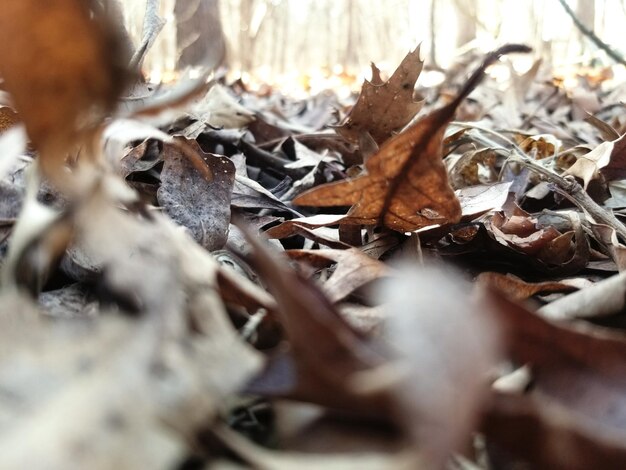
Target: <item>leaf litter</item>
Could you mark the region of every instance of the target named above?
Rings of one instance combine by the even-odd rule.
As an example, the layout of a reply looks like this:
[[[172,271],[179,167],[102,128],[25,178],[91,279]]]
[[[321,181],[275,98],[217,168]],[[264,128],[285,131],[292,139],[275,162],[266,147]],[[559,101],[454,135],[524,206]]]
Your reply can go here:
[[[150,87],[135,72],[163,24],[148,1],[142,45],[129,52],[124,31],[95,4],[70,0],[52,1],[42,16],[33,1],[5,0],[0,10],[0,38],[15,45],[0,52],[3,95],[0,111],[0,205],[2,273],[0,295],[0,443],[2,468],[356,468],[625,468],[626,382],[624,245],[626,237],[619,185],[623,178],[623,125],[619,111],[620,87],[600,86],[581,71],[578,90],[568,90],[540,60],[504,88],[489,77],[489,66],[513,53],[531,53],[525,45],[507,45],[483,57],[470,51],[465,67],[451,68],[441,85],[427,90],[418,83],[424,63],[415,49],[386,81],[376,65],[358,97],[345,101],[331,91],[299,102],[269,87],[263,95],[247,89],[244,83],[182,77],[177,84]],[[332,108],[346,116],[335,125]]]

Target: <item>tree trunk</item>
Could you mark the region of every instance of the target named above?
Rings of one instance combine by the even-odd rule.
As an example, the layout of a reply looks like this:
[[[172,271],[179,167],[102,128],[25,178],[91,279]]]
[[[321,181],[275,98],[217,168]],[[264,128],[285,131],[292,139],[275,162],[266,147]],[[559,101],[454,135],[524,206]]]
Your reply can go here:
[[[593,31],[595,28],[595,0],[578,0],[576,8],[576,16],[584,26]],[[582,54],[590,50],[589,48],[595,48],[579,30],[578,33],[578,41]]]
[[[460,1],[455,1],[456,7],[457,33],[456,44],[457,48],[464,46],[476,38],[477,26],[477,0],[466,0],[462,2]]]
[[[174,9],[177,25],[177,37],[178,53],[177,68],[184,68],[189,66],[200,65],[216,68],[225,61],[225,43],[220,19],[219,6],[219,0],[177,0]]]

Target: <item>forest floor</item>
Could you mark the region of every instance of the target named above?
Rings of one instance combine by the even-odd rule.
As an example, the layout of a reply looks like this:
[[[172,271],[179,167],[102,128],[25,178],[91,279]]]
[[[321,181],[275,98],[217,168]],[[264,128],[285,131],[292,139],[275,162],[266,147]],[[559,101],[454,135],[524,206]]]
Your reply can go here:
[[[270,84],[251,89],[245,82],[182,78],[177,83],[154,86],[136,80],[131,91],[121,92],[127,80],[103,47],[98,31],[85,33],[94,52],[61,69],[66,49],[54,49],[31,70],[35,29],[49,26],[26,23],[26,39],[0,55],[4,89],[0,111],[0,229],[2,233],[2,280],[0,307],[0,468],[285,468],[389,469],[408,468],[508,469],[517,468],[626,468],[626,276],[626,150],[625,85],[614,78],[614,68],[573,67],[565,76],[538,60],[524,73],[515,72],[510,58],[533,52],[513,44],[489,54],[467,53],[430,88],[419,85],[425,64],[416,49],[387,78],[373,65],[371,79],[347,99],[331,89],[302,100],[289,97]],[[0,17],[1,32],[12,26]],[[76,31],[86,19],[74,18]]]

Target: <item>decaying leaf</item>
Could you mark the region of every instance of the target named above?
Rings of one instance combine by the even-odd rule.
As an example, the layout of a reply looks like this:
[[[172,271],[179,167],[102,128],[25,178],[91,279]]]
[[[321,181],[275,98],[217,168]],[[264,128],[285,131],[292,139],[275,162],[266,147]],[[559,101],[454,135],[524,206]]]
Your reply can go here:
[[[380,77],[380,70],[372,63],[372,80],[364,82],[357,102],[343,122],[335,129],[341,136],[354,143],[359,143],[362,134],[369,134],[377,144],[381,144],[410,122],[423,106],[423,100],[414,101],[414,93],[415,84],[423,68],[423,62],[420,58],[420,47],[408,53],[389,80],[383,83]]]
[[[518,363],[529,364],[532,374],[532,396],[548,405],[555,404],[565,412],[574,423],[570,428],[574,437],[579,430],[586,431],[589,440],[599,439],[598,446],[602,447],[626,434],[626,417],[623,412],[626,398],[626,384],[624,377],[626,350],[626,341],[623,335],[598,327],[579,323],[568,325],[548,321],[529,311],[500,297],[494,297],[500,317],[507,328],[509,338],[508,347],[512,359]],[[529,453],[523,456],[530,459],[547,458],[570,461],[570,452],[563,454],[544,447],[543,454]],[[553,415],[547,413],[548,424],[554,425]],[[558,467],[570,467],[561,463]],[[542,440],[539,449],[545,444]]]
[[[576,161],[565,173],[571,175],[581,178],[584,183],[585,190],[592,179],[597,178],[600,172],[608,181],[622,179],[626,176],[626,134],[612,141],[602,143],[588,153],[579,157]]]
[[[222,248],[226,242],[230,220],[230,201],[233,184],[235,180],[235,169],[233,163],[226,157],[210,154],[205,154],[194,141],[196,151],[201,156],[213,177],[211,181],[207,180],[183,154],[178,148],[166,145],[164,149],[164,159],[165,163],[161,177],[162,182],[157,194],[159,202],[169,216],[178,223],[188,228],[196,241],[209,250],[214,250]]]
[[[600,317],[617,314],[624,311],[626,307],[626,274],[622,273],[608,278],[595,284],[592,286],[556,300],[538,310],[541,315],[552,320],[561,320],[579,318],[589,318]]]
[[[277,378],[271,374],[280,374],[283,395],[344,410],[351,410],[367,416],[383,416],[389,405],[387,389],[380,393],[362,394],[346,385],[346,381],[360,372],[382,364],[384,359],[380,352],[365,341],[363,337],[346,322],[327,298],[316,286],[303,278],[253,236],[245,227],[241,226],[249,242],[254,247],[253,265],[276,299],[279,320],[289,340],[291,358],[283,358],[282,362],[275,362],[274,372],[270,367],[266,374],[251,385],[251,389],[257,392],[271,387],[276,388]],[[332,363],[334,367],[325,367]]]
[[[366,174],[355,179],[333,183],[315,188],[293,199],[295,204],[313,206],[353,206],[342,223],[373,225],[379,224],[398,231],[407,232],[431,225],[459,222],[462,210],[449,184],[446,170],[442,161],[442,140],[447,125],[453,117],[457,107],[482,79],[485,68],[504,54],[512,52],[528,52],[528,47],[512,45],[502,48],[490,54],[473,74],[453,101],[423,118],[398,135],[385,142],[377,153],[365,163]]]
[[[333,302],[341,301],[357,289],[377,280],[392,275],[393,271],[383,263],[368,256],[356,248],[345,250],[332,250],[328,249],[310,250],[290,250],[286,253],[293,259],[309,263],[319,268],[327,266],[334,262],[337,263],[332,275],[324,284],[324,289],[329,299]]]
[[[563,292],[570,292],[578,288],[565,282],[550,282],[552,281],[528,283],[524,281],[516,276],[509,274],[503,274],[491,272],[484,272],[479,275],[476,280],[485,283],[491,287],[500,291],[509,297],[514,300],[523,300],[540,293]]]

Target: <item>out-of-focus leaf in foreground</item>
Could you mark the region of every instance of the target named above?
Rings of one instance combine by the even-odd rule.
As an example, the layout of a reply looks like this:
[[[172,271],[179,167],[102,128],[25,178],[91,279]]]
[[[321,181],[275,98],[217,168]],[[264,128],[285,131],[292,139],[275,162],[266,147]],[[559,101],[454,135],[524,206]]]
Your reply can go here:
[[[331,302],[317,286],[302,277],[252,235],[247,228],[239,224],[254,249],[252,260],[259,274],[266,283],[276,300],[279,319],[289,341],[289,356],[287,360],[290,364],[281,380],[285,386],[280,392],[284,395],[336,408],[355,411],[372,416],[385,416],[388,405],[386,391],[380,394],[360,394],[351,388],[347,382],[357,373],[382,364],[386,358],[345,321]],[[272,379],[266,380],[262,378],[252,386],[252,390],[263,390]]]
[[[127,58],[123,55],[123,47],[114,28],[102,14],[91,10],[88,2],[77,0],[53,0],[43,3],[36,0],[5,0],[0,6],[0,43],[6,45],[0,49],[0,74],[33,143],[41,152],[41,166],[49,176],[58,175],[69,147],[74,142],[78,133],[91,130],[114,106],[125,84]]]
[[[397,278],[388,280],[381,292],[383,302],[389,312],[386,329],[387,338],[398,354],[398,362],[392,365],[401,380],[393,387],[400,419],[423,451],[429,468],[442,468],[453,452],[459,451],[467,444],[489,396],[489,374],[498,363],[501,333],[490,310],[485,306],[469,301],[469,288],[455,272],[433,267],[409,268],[405,266]],[[378,381],[384,381],[385,371],[380,371]],[[376,373],[369,379],[376,384]]]
[[[613,462],[604,468],[617,468],[614,457],[625,455],[626,448],[623,444],[626,433],[626,382],[624,378],[626,366],[626,340],[623,335],[606,329],[581,323],[565,325],[546,320],[524,308],[496,295],[495,300],[496,310],[507,332],[507,346],[511,358],[518,364],[529,364],[532,377],[531,395],[538,403],[529,409],[527,405],[525,429],[534,421],[539,421],[544,438],[540,440],[515,440],[501,430],[503,416],[499,413],[510,414],[519,424],[521,408],[518,397],[513,395],[508,406],[504,395],[488,419],[488,437],[501,444],[523,461],[536,465],[551,461],[555,468],[567,468],[584,469],[589,462]],[[569,446],[563,448],[552,445],[569,435],[572,441],[587,442],[583,447]],[[613,449],[606,457],[602,457],[602,449]]]

